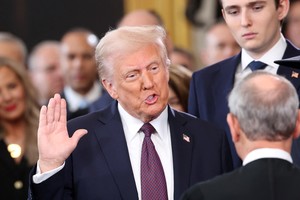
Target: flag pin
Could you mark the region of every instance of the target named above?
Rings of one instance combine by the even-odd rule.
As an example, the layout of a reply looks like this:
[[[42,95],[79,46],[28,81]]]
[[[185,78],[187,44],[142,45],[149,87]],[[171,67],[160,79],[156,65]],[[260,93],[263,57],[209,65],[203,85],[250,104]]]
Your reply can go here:
[[[190,142],[190,137],[185,134],[183,134],[183,140],[187,141],[185,142]]]

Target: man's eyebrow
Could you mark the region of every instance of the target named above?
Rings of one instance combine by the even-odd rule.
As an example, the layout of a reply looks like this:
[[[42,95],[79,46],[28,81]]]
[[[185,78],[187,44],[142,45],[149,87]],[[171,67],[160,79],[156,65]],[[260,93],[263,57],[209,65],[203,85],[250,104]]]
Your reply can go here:
[[[236,5],[229,5],[231,6],[227,6],[223,9],[226,11],[233,9],[237,9],[240,7]]]
[[[265,0],[261,0],[259,1],[253,1],[246,4],[246,7],[251,7],[257,4],[266,4],[266,1]],[[241,6],[235,5],[231,5],[227,6],[223,9],[226,11],[230,10],[231,9],[236,9],[240,7]]]

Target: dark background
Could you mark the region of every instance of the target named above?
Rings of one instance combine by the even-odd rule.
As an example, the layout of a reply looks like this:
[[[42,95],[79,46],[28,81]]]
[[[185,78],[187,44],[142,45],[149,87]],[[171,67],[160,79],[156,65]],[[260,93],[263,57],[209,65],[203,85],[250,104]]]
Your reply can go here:
[[[114,28],[124,13],[124,7],[123,0],[0,0],[0,31],[6,31],[14,34],[22,39],[26,44],[29,50],[36,44],[41,41],[50,39],[59,40],[63,34],[65,32],[74,27],[83,27],[92,30],[97,36],[102,37],[110,28]]]

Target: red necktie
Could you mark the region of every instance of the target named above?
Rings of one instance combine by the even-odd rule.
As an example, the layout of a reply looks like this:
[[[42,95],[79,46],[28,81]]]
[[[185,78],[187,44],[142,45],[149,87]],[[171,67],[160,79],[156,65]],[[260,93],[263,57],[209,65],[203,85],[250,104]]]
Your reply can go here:
[[[166,183],[165,177],[162,165],[159,157],[155,149],[155,147],[151,139],[151,134],[155,132],[154,127],[149,123],[145,123],[140,130],[144,132],[145,136],[142,147],[141,162],[141,188],[142,200],[166,200],[168,199]]]

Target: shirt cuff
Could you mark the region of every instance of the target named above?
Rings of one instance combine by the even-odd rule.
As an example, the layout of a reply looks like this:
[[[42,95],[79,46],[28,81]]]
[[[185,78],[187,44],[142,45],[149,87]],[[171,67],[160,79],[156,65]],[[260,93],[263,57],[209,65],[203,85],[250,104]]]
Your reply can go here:
[[[65,166],[65,162],[60,166],[59,167],[49,171],[42,173],[41,172],[39,165],[39,161],[37,161],[37,166],[36,173],[37,174],[33,175],[33,183],[38,184],[46,180],[57,173],[58,172]]]

